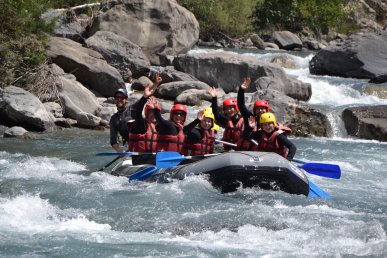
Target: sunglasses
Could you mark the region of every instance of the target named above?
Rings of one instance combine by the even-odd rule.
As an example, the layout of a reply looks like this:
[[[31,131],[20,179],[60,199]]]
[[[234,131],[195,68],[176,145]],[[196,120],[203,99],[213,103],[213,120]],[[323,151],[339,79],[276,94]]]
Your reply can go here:
[[[117,96],[113,99],[118,100],[126,100],[127,98],[128,97],[121,96]]]
[[[178,116],[176,115],[185,116],[185,113],[183,112],[176,111],[172,114],[174,115]]]

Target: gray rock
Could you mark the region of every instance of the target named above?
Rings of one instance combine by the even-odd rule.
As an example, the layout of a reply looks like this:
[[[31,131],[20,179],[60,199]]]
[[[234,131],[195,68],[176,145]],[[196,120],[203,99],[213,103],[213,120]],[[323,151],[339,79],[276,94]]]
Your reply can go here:
[[[15,125],[22,126],[30,130],[40,131],[56,129],[55,128],[54,122],[44,106],[37,97],[23,89],[13,86],[9,86],[4,89],[0,89],[0,116],[2,120],[2,124],[13,126]]]
[[[273,39],[276,44],[282,49],[288,50],[292,50],[298,48],[302,48],[302,42],[298,36],[294,34],[289,31],[274,31],[272,37]]]
[[[106,62],[101,54],[91,49],[84,48],[81,44],[65,38],[51,37],[46,48],[46,55],[56,64],[62,68],[65,72],[74,74],[79,82],[91,89],[93,89],[103,96],[107,97],[112,96],[117,89],[124,87],[124,83],[120,73]]]
[[[202,100],[212,101],[211,100],[212,98],[208,91],[208,90],[193,89],[189,89],[184,91],[176,98],[176,102],[192,106],[201,106],[202,104]]]
[[[372,95],[377,97],[381,99],[387,99],[387,83],[383,83],[385,84],[369,84],[365,85],[362,89],[362,92],[368,95]]]
[[[167,83],[159,85],[155,93],[155,96],[161,98],[165,99],[174,100],[184,91],[190,89],[195,89],[208,91],[211,87],[209,85],[203,82],[199,81],[179,81],[175,82]]]
[[[87,128],[95,128],[100,125],[101,119],[101,118],[85,112],[81,112],[77,114],[77,125],[78,127]]]
[[[253,45],[259,49],[265,50],[263,49],[265,49],[265,45],[263,40],[256,34],[254,34],[250,36],[251,42],[252,40]]]
[[[296,68],[295,60],[290,56],[288,55],[281,55],[274,57],[270,62],[278,65],[284,68],[292,69]]]
[[[224,52],[220,53],[211,53],[187,55],[180,55],[175,58],[174,62],[176,69],[189,73],[193,75],[200,80],[212,86],[217,86],[223,88],[226,93],[233,92],[237,92],[244,78],[250,76],[253,82],[262,77],[269,77],[285,86],[282,89],[287,93],[291,92],[290,96],[295,96],[298,94],[292,94],[302,88],[304,88],[306,92],[310,91],[310,95],[301,94],[303,95],[302,100],[309,99],[311,92],[309,84],[300,81],[290,76],[286,75],[284,71],[279,66],[261,61],[252,57],[231,53]],[[254,87],[250,87],[248,91],[251,92],[256,90]],[[269,84],[265,84],[265,86],[260,85],[262,88]]]
[[[380,34],[369,33],[364,35],[354,35],[352,36],[340,46],[328,47],[318,52],[312,59],[309,64],[310,73],[318,75],[325,75],[371,79],[371,82],[380,83],[387,82],[387,59],[384,57],[387,56],[387,31]]]
[[[14,126],[5,131],[3,135],[4,138],[15,138],[32,139],[37,139],[37,137],[33,134],[29,132],[22,127],[16,126]]]
[[[387,105],[381,105],[377,106],[367,106],[348,108],[343,111],[342,116],[346,129],[349,135],[356,136],[360,138],[367,139],[377,140],[382,141],[387,141]]]
[[[63,116],[63,110],[60,104],[53,102],[47,102],[43,103],[47,111],[52,114],[54,118],[62,118]]]
[[[255,93],[246,93],[245,96],[246,106],[249,110],[253,110],[253,105],[256,100],[261,99],[267,100],[270,104],[271,110],[275,115],[278,122],[292,128],[292,135],[296,136],[305,137],[313,135],[323,137],[328,137],[332,131],[329,120],[323,112],[315,108],[310,107],[304,103],[300,103],[278,91],[269,89],[270,90],[260,90]]]
[[[92,37],[88,38],[85,42],[88,47],[93,49],[100,53],[110,65],[114,67],[123,73],[128,69],[133,73],[137,73],[139,70],[141,68],[150,66],[150,62],[139,46],[135,44],[126,38],[109,31],[97,31]]]
[[[197,41],[199,37],[199,25],[193,14],[178,4],[173,0],[155,0],[151,1],[135,0],[122,0],[114,3],[109,3],[105,5],[100,13],[95,18],[90,30],[90,35],[94,35],[98,31],[109,31],[126,38],[140,47],[148,57],[152,64],[159,65],[163,65],[162,60],[168,55],[176,55],[188,51]]]

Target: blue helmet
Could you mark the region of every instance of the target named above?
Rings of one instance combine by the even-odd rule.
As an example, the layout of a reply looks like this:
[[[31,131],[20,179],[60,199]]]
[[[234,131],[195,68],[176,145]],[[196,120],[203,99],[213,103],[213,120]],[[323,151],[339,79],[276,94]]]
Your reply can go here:
[[[127,97],[128,97],[128,94],[126,89],[122,88],[119,89],[118,88],[114,94],[115,97],[116,95],[116,94],[120,93]]]

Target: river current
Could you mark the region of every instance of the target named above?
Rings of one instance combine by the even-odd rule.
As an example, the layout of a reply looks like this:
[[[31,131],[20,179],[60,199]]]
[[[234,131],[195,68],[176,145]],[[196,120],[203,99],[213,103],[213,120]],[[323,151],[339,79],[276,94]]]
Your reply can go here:
[[[234,193],[221,194],[203,177],[197,176],[166,184],[147,183],[143,182],[129,183],[127,178],[111,176],[107,171],[97,171],[115,157],[96,157],[95,153],[110,151],[108,131],[73,129],[41,134],[39,140],[29,140],[0,138],[0,257],[221,257],[387,257],[387,143],[352,138],[347,135],[340,117],[342,110],[349,106],[387,104],[386,100],[362,94],[361,88],[367,81],[324,76],[313,76],[308,73],[308,62],[314,54],[305,54],[294,57],[298,68],[285,71],[303,81],[311,83],[313,95],[309,103],[323,109],[327,113],[334,130],[330,138],[291,138],[298,148],[296,158],[309,161],[337,164],[342,168],[342,176],[339,180],[307,175],[319,186],[334,197],[330,200],[312,198],[258,189],[240,189]],[[243,52],[266,61],[279,54],[295,54],[287,52]]]

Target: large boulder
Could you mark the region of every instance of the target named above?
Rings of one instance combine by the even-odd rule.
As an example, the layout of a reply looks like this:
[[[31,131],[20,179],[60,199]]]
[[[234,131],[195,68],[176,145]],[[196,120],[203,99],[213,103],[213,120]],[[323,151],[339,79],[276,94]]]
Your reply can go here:
[[[301,49],[303,45],[302,42],[298,36],[294,34],[289,31],[274,31],[272,37],[274,41],[281,49],[290,50],[296,49]]]
[[[161,98],[165,99],[174,100],[182,93],[187,90],[192,89],[203,90],[208,92],[209,88],[211,87],[207,84],[203,82],[199,81],[175,81],[177,82],[164,83],[159,86],[158,87],[155,93],[155,96]],[[206,97],[210,97],[209,92]]]
[[[0,124],[3,124],[9,126],[21,126],[27,129],[37,131],[51,130],[55,128],[54,122],[51,116],[47,111],[45,107],[37,97],[29,92],[28,92],[23,89],[14,86],[10,86],[0,90],[0,114],[1,120]]]
[[[312,74],[359,78],[371,79],[371,82],[382,83],[387,81],[387,31],[379,34],[372,33],[364,34],[359,34],[351,36],[344,44],[337,46],[329,47],[319,51],[312,59],[309,64],[309,69]]]
[[[132,73],[137,73],[141,68],[150,66],[150,62],[146,56],[142,51],[140,47],[129,40],[112,32],[106,31],[97,31],[92,37],[88,38],[85,42],[88,47],[95,50],[101,54],[110,65],[114,67],[122,73],[120,74],[124,74],[128,68],[129,68]]]
[[[200,80],[212,86],[217,86],[223,88],[226,93],[232,92],[236,92],[243,81],[244,77],[251,77],[255,84],[256,88],[250,87],[248,91],[252,92],[257,90],[275,86],[275,89],[282,91],[289,96],[294,97],[300,100],[308,100],[311,96],[311,85],[300,81],[286,74],[281,68],[276,65],[264,62],[252,57],[228,52],[214,52],[210,53],[200,53],[185,55],[180,55],[174,59],[174,64],[176,69],[193,75]],[[301,90],[303,93],[296,93]],[[260,78],[266,78],[260,80]]]
[[[313,135],[323,137],[329,137],[332,131],[330,123],[327,117],[322,111],[299,102],[292,98],[285,95],[279,91],[267,89],[269,90],[260,90],[254,93],[246,93],[245,98],[246,106],[249,110],[253,109],[254,100],[261,99],[267,100],[270,104],[271,110],[275,115],[278,122],[284,124],[292,129],[292,135],[296,136],[305,137]]]
[[[155,0],[151,1],[137,0],[120,0],[122,1],[111,2],[103,6],[102,10],[95,18],[90,30],[90,35],[94,35],[98,31],[109,31],[126,38],[140,47],[148,57],[152,64],[161,65],[166,55],[174,55],[186,52],[196,43],[199,37],[199,24],[193,14],[173,0]]]
[[[381,105],[377,106],[367,106],[348,108],[343,111],[342,116],[346,129],[349,135],[356,136],[360,138],[366,139],[370,139],[382,141],[387,141],[387,105]]]
[[[119,72],[107,63],[101,54],[91,49],[85,48],[80,44],[69,39],[65,38],[51,37],[46,48],[46,54],[50,59],[67,73],[71,73],[75,75],[78,81],[89,88],[94,90],[103,96],[108,97],[113,95],[116,90],[124,86],[124,82]]]

